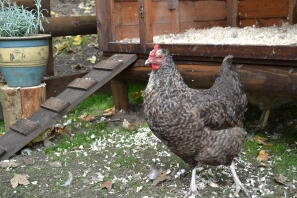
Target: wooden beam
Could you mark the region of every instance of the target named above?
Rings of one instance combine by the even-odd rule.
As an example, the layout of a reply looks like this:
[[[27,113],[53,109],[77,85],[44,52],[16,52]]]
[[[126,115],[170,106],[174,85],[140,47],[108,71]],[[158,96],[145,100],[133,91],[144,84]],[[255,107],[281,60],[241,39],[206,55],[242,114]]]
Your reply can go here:
[[[281,68],[274,66],[246,65],[240,65],[235,68],[239,73],[242,81],[247,91],[264,95],[287,96],[297,96],[297,70],[290,67]],[[209,88],[213,83],[220,70],[220,63],[199,62],[188,64],[190,63],[182,63],[175,61],[179,70],[187,84],[199,88]],[[152,70],[150,69],[152,68],[143,66],[144,59],[138,61],[133,65],[138,65],[127,68],[126,70],[119,75],[119,78],[126,80],[136,80],[147,81],[149,77],[148,73]]]
[[[112,0],[96,0],[96,5],[97,25],[97,29],[99,37],[98,39],[99,47],[101,50],[106,51],[108,50],[108,43],[112,40],[111,27],[111,9],[110,11],[111,5],[110,7],[111,3]]]
[[[296,0],[290,0],[289,3],[289,9],[288,18],[289,24],[293,25],[293,24],[297,23],[296,7]]]
[[[151,43],[153,42],[153,38],[152,19],[152,0],[138,0],[139,12],[139,32],[140,44],[143,49],[147,48],[145,47],[147,43]]]
[[[238,0],[227,0],[226,2],[227,6],[226,4],[227,10],[227,25],[231,27],[238,27]]]
[[[237,62],[240,63],[258,64],[271,65],[276,64],[282,66],[290,66],[297,67],[297,46],[267,46],[245,45],[215,45],[207,44],[203,45],[195,44],[160,44],[161,47],[169,50],[170,53],[174,55],[174,58],[181,60],[200,60],[213,62],[214,61],[220,61],[224,57],[231,54],[235,57]],[[139,44],[132,43],[126,44],[114,42],[109,43],[110,48],[109,53],[135,53],[139,55],[147,56],[147,51],[143,50]],[[151,44],[147,44],[148,50],[153,49],[153,43],[149,43]]]
[[[63,16],[61,17],[48,17],[43,23],[45,29],[45,33],[50,33],[53,37],[60,36],[83,35],[90,34],[95,34],[97,33],[96,22],[96,16],[70,16],[72,17],[67,16]],[[100,38],[102,36],[99,36],[99,40]]]

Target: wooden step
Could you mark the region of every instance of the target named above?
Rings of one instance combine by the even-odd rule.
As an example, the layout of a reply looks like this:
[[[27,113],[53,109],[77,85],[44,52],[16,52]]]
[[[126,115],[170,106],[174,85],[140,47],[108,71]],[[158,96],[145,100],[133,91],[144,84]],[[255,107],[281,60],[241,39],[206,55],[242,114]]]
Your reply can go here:
[[[15,131],[23,135],[27,136],[31,134],[38,126],[39,125],[38,122],[29,120],[24,118],[23,118],[19,120],[16,123],[10,127],[10,129]]]
[[[91,95],[118,74],[137,60],[137,56],[134,54],[115,54],[103,62],[100,62],[94,66],[94,69],[83,77],[72,81],[65,90],[55,97],[51,97],[41,105],[41,108],[26,119],[18,120],[4,135],[0,137],[0,160],[8,159],[10,157],[25,146],[35,138],[58,121],[63,115],[71,110],[75,107],[82,101]]]

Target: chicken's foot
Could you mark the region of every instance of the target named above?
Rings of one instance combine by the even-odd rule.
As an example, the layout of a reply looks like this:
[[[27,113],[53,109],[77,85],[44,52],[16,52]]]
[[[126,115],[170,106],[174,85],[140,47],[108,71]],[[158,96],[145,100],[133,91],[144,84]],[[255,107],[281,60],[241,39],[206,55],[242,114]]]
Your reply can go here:
[[[188,194],[189,196],[187,197],[191,198],[195,198],[197,194],[200,198],[201,197],[199,193],[198,192],[196,184],[196,172],[197,168],[195,167],[192,171],[191,181],[190,186],[190,190]]]
[[[236,197],[240,191],[240,190],[244,190],[243,191],[246,195],[246,196],[250,198],[250,196],[247,189],[244,186],[241,182],[236,172],[235,167],[234,160],[230,166],[230,168],[235,184],[235,192],[234,196]]]

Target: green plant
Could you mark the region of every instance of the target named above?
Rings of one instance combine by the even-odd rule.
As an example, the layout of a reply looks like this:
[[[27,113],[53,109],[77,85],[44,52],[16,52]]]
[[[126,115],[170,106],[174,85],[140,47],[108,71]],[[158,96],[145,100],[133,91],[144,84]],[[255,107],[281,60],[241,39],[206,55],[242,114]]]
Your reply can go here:
[[[15,2],[11,2],[11,0],[2,0],[0,3],[0,37],[19,37],[30,36],[38,33],[38,31],[43,31],[44,29],[41,20],[44,18],[43,13],[44,10],[41,9],[41,0],[34,0],[36,8],[30,11],[26,10],[26,8],[22,6],[17,5]]]

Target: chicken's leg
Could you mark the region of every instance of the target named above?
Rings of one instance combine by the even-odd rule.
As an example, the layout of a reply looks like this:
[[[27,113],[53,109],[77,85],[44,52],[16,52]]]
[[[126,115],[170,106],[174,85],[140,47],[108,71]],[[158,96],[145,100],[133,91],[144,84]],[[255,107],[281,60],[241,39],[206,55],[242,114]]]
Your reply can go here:
[[[236,172],[234,163],[233,161],[230,167],[230,171],[231,170],[234,181],[236,186],[235,187],[235,196],[238,196],[238,193],[241,191],[239,190],[243,190],[247,197],[251,197],[250,196],[247,190],[244,186],[239,179],[239,178]]]
[[[191,198],[195,198],[197,194],[200,198],[201,197],[198,192],[197,190],[196,181],[196,172],[197,168],[195,167],[192,171],[191,181],[190,186],[189,196],[187,197]]]

